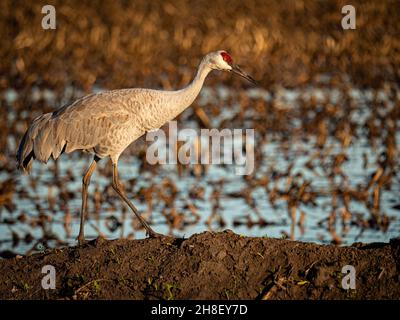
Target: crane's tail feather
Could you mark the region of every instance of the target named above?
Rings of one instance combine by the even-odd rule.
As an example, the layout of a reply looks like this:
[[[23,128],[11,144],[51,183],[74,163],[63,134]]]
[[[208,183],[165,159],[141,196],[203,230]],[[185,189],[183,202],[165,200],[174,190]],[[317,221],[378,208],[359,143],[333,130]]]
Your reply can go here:
[[[28,135],[28,131],[30,130],[27,130],[24,135],[19,145],[18,151],[16,156],[17,164],[17,168],[27,174],[30,172],[34,155],[32,146],[32,142],[29,140]]]
[[[51,155],[55,160],[65,149],[66,143],[64,139],[60,138],[57,122],[53,121],[51,113],[47,113],[36,118],[25,133],[20,143],[16,157],[17,163],[17,168],[21,170],[26,174],[30,173],[34,158],[46,164]]]

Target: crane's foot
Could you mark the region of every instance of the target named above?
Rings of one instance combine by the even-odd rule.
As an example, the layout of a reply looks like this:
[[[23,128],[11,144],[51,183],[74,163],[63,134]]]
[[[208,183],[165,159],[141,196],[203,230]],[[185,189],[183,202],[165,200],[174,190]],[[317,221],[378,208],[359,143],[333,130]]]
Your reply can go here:
[[[86,244],[87,242],[84,237],[83,235],[79,235],[77,239],[78,241],[78,246],[82,246]]]
[[[161,238],[165,237],[164,235],[153,231],[149,232],[148,231],[149,238]]]

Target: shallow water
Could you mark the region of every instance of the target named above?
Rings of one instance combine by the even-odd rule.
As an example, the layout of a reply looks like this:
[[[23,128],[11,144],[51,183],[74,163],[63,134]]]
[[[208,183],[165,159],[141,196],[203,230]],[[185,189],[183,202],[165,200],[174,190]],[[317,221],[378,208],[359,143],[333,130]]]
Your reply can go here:
[[[178,191],[173,203],[177,213],[182,214],[184,221],[194,221],[195,217],[187,207],[188,203],[196,206],[200,221],[182,228],[173,228],[167,223],[168,205],[165,214],[160,213],[166,208],[162,201],[154,200],[151,218],[152,226],[157,232],[187,237],[194,233],[210,230],[216,231],[228,228],[239,234],[255,236],[281,237],[291,234],[295,240],[329,243],[332,239],[332,231],[323,220],[328,218],[332,211],[332,183],[318,160],[314,171],[308,168],[307,163],[316,152],[314,135],[306,139],[292,135],[289,141],[275,138],[277,134],[272,133],[261,146],[256,143],[262,154],[262,159],[254,178],[268,177],[267,187],[256,186],[250,190],[259,215],[268,225],[248,227],[247,221],[258,221],[257,213],[243,198],[230,195],[249,188],[242,176],[234,174],[234,166],[209,165],[208,173],[198,179],[186,171],[179,177],[175,165],[160,165],[156,173],[150,172],[139,173],[140,162],[137,157],[127,154],[121,157],[119,165],[120,176],[130,197],[141,212],[148,212],[148,204],[133,197],[142,188],[160,185],[167,178],[174,183]],[[38,226],[32,227],[22,221],[9,224],[3,222],[16,218],[16,212],[23,212],[33,219],[40,212],[52,217],[52,221],[46,224],[47,231],[69,244],[75,244],[79,228],[79,222],[81,178],[91,160],[90,156],[76,152],[70,155],[63,155],[58,162],[60,180],[67,177],[71,170],[74,180],[68,179],[63,187],[75,195],[68,203],[67,209],[61,207],[57,199],[60,189],[54,186],[53,160],[47,165],[35,163],[30,177],[15,172],[17,184],[14,198],[15,210],[11,213],[3,209],[1,213],[0,234],[0,251],[8,249],[22,253],[38,246],[35,241],[23,240],[30,233],[34,239],[41,239],[44,231]],[[351,200],[348,209],[352,214],[352,219],[347,222],[345,231],[339,218],[343,204],[338,200],[337,219],[334,223],[334,229],[345,245],[356,241],[369,242],[386,241],[399,235],[400,225],[400,211],[393,207],[399,204],[400,180],[397,171],[390,190],[382,189],[380,208],[380,213],[388,216],[391,221],[386,231],[376,228],[361,228],[355,223],[358,213],[362,219],[368,219],[372,214],[363,202]],[[136,220],[132,221],[132,215],[116,197],[109,202],[103,200],[99,214],[95,213],[93,202],[94,189],[98,189],[106,197],[105,188],[110,185],[110,178],[95,172],[89,191],[89,221],[86,225],[86,238],[96,238],[101,231],[107,238],[127,237],[142,238],[146,235],[142,230],[136,230]],[[383,148],[382,144],[373,148],[362,130],[357,130],[359,137],[353,137],[351,144],[345,150],[333,137],[328,136],[323,150],[329,150],[328,159],[345,152],[349,159],[340,167],[347,178],[347,187],[354,188],[366,184],[372,173],[377,170],[376,161]],[[293,230],[286,200],[277,200],[273,207],[266,191],[274,187],[284,191],[287,177],[276,178],[271,176],[271,168],[283,174],[291,164],[291,177],[301,173],[300,181],[310,181],[310,188],[317,193],[316,206],[299,203],[296,214],[296,223],[303,211],[305,218],[303,228],[296,224]],[[295,110],[298,98],[337,102],[340,98],[340,92],[335,89],[304,88],[295,90],[281,89],[275,97],[277,106]],[[369,110],[363,107],[373,96],[369,90],[353,90],[350,94],[360,107],[352,115],[361,123],[369,116]],[[205,87],[199,99],[199,105],[205,105],[213,101],[226,100],[234,93],[223,87],[215,91]],[[221,216],[226,225],[221,226],[215,217],[210,226],[206,223],[215,204],[211,197],[222,178],[223,185],[220,191],[219,205],[215,211]],[[239,109],[238,104],[223,109],[218,118],[211,117],[212,127],[217,128],[222,119],[230,119]],[[271,95],[267,90],[249,89],[246,93],[250,98],[271,101]],[[190,117],[194,111],[188,108],[179,123],[184,127],[200,128]],[[204,189],[204,200],[192,198],[189,191],[195,187]],[[66,209],[72,216],[70,237],[66,232],[64,221]],[[301,121],[290,116],[288,126],[294,130],[301,129]],[[116,218],[123,225],[112,232],[107,225]],[[251,108],[246,110],[245,125],[251,124],[251,118],[256,116]],[[55,213],[48,207],[49,191],[56,200]],[[10,102],[18,98],[17,93],[11,90],[6,95]],[[16,233],[22,239],[12,245],[12,232]],[[378,93],[378,100],[387,101],[384,91]],[[4,181],[9,176],[4,172],[0,172],[0,181]],[[396,145],[400,144],[400,134],[396,131]],[[344,183],[336,176],[333,182],[339,185]],[[51,92],[45,92],[47,99],[53,99]],[[100,168],[109,165],[106,161],[101,161]],[[136,179],[134,186],[125,182]],[[36,182],[36,189],[31,188],[32,180]],[[55,241],[49,241],[46,245],[55,246]],[[365,156],[369,164],[364,168]],[[9,137],[12,146],[14,137]],[[394,107],[389,100],[388,107]],[[27,191],[27,196],[20,195]],[[9,121],[13,121],[11,113]]]

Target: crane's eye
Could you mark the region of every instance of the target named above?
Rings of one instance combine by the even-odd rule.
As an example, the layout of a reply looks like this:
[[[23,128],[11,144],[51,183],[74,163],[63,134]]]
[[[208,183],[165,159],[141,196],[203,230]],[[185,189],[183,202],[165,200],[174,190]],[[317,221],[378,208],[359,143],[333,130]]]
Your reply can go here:
[[[221,57],[222,55],[223,60],[229,64],[232,64],[233,61],[231,56],[227,53],[225,52],[221,52]]]

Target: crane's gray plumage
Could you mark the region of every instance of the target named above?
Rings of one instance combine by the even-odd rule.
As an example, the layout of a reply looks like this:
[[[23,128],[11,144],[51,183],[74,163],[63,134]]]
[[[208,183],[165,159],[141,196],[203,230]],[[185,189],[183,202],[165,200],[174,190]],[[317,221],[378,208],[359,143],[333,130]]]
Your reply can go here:
[[[99,159],[109,156],[114,166],[113,179],[113,187],[139,218],[151,236],[157,235],[142,219],[133,205],[122,192],[118,185],[117,163],[120,155],[126,148],[130,144],[148,131],[157,129],[168,121],[173,119],[192,103],[200,91],[206,77],[211,70],[215,69],[235,72],[251,81],[255,81],[236,66],[231,64],[232,60],[225,51],[218,51],[206,55],[201,62],[194,80],[186,88],[176,91],[169,91],[146,89],[124,89],[107,91],[86,96],[51,113],[43,114],[35,119],[21,140],[17,154],[17,167],[26,173],[30,172],[34,158],[45,164],[51,156],[55,160],[64,152],[69,153],[75,150],[81,150],[94,154],[95,158],[83,180],[83,195],[81,219],[80,243],[83,239],[83,221],[86,208],[87,188],[92,173]]]

